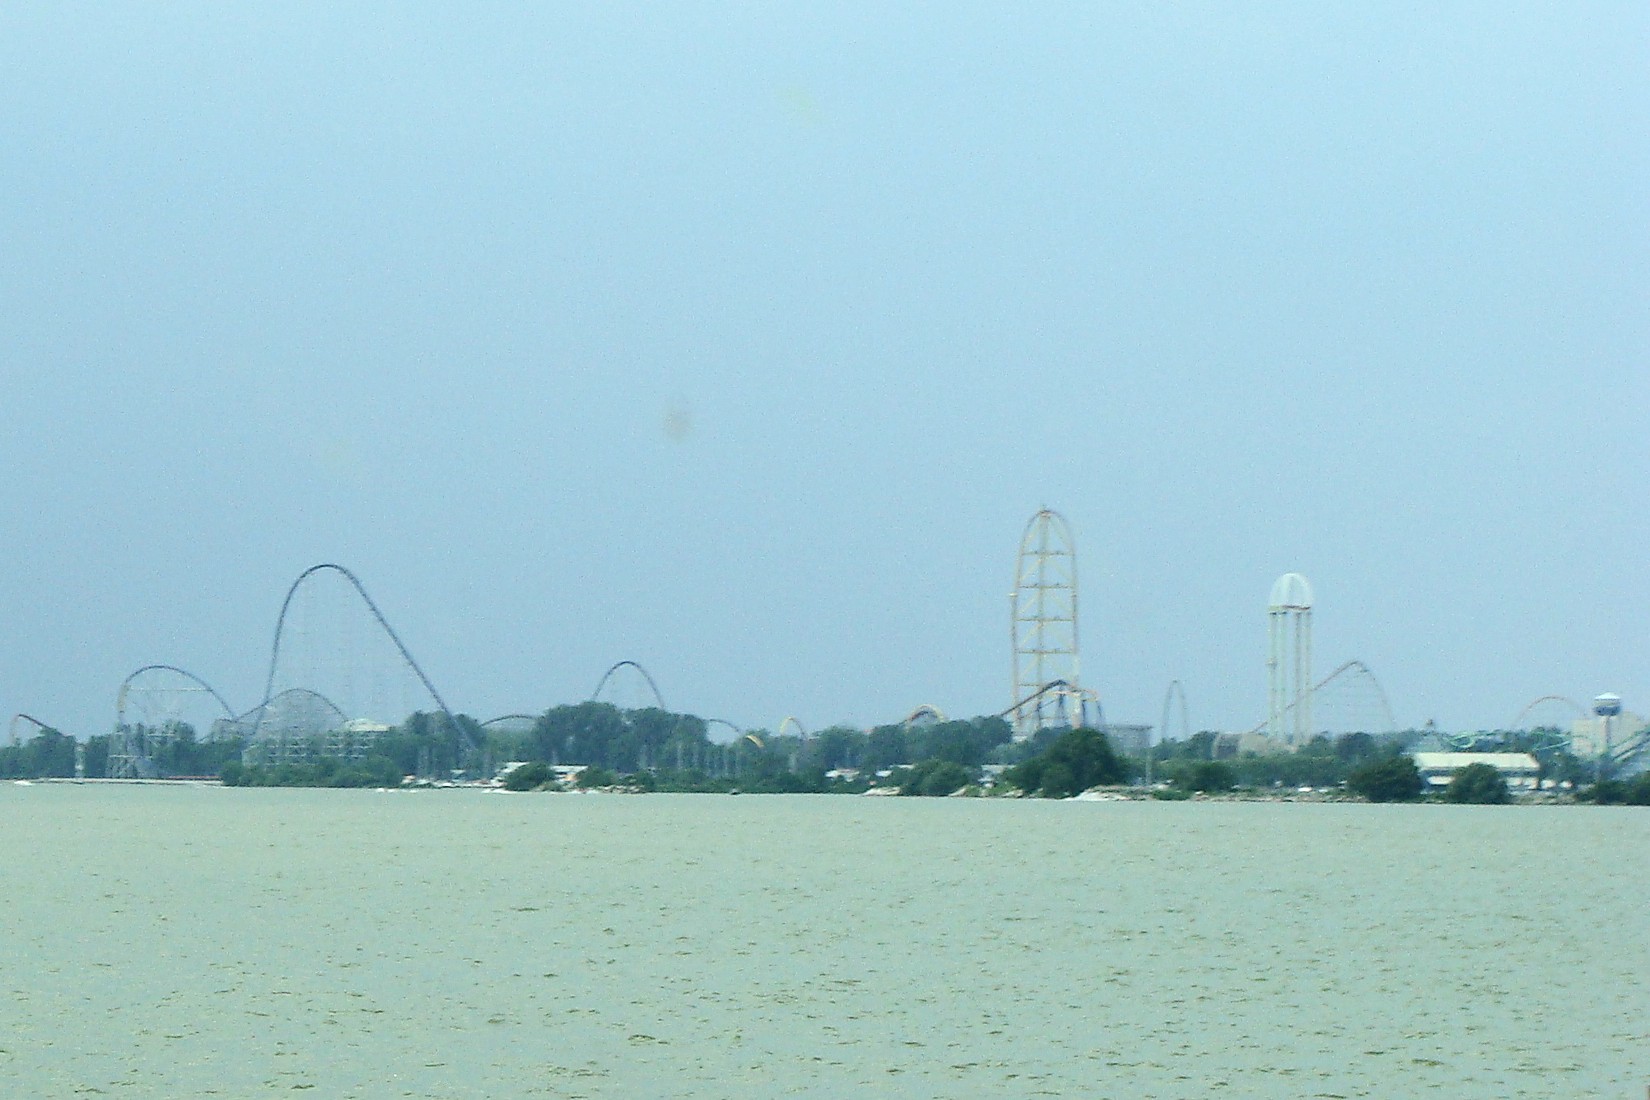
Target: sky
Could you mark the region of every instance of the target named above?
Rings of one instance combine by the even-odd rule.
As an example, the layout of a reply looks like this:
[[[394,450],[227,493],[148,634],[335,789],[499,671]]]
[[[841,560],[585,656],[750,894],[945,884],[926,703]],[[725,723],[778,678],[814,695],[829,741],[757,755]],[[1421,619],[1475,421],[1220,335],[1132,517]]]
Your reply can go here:
[[[1245,729],[1265,718],[1266,595],[1282,572],[1312,580],[1317,671],[1359,658],[1380,678],[1400,725],[1496,728],[1538,695],[1612,692],[1649,711],[1650,9],[1642,4],[906,5],[6,4],[0,11],[0,432],[0,705],[85,737],[111,728],[121,679],[150,662],[183,666],[247,709],[261,699],[275,619],[292,579],[319,561],[353,569],[453,708],[484,718],[581,700],[615,660],[643,663],[675,708],[755,727],[894,722],[924,703],[956,716],[999,712],[1013,701],[1008,602],[1021,530],[1040,507],[1060,510],[1077,539],[1083,675],[1113,720],[1157,723],[1170,680],[1184,684],[1193,728]]]

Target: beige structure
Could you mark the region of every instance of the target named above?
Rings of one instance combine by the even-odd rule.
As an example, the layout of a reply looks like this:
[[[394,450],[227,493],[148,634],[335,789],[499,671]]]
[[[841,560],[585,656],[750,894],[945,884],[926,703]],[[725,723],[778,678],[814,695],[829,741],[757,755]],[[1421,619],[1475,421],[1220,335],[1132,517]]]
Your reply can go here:
[[[1605,718],[1600,716],[1575,720],[1571,725],[1572,753],[1583,759],[1597,758],[1605,749]],[[1620,714],[1609,719],[1611,739],[1615,748],[1619,748],[1647,725],[1650,721],[1639,715],[1623,710]]]
[[[1250,754],[1261,756],[1286,754],[1295,751],[1298,747],[1263,734],[1251,732],[1237,735],[1222,735],[1223,739],[1235,736],[1236,742],[1233,754],[1239,756]]]

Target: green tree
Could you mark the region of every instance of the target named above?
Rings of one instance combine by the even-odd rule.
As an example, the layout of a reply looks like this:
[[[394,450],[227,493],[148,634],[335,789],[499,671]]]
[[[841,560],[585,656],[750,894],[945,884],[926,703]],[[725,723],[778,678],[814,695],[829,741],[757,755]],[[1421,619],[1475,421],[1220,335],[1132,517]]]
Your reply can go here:
[[[624,711],[606,702],[587,701],[583,703],[553,707],[537,719],[530,743],[533,757],[556,764],[585,764],[623,772],[674,765],[681,747],[680,757],[686,764],[705,742],[705,723],[697,717],[675,714],[655,707]]]
[[[1335,741],[1334,748],[1335,756],[1343,763],[1355,765],[1377,754],[1378,748],[1375,740],[1369,733],[1353,732],[1342,736]]]
[[[535,789],[549,780],[553,773],[549,765],[538,760],[519,765],[507,773],[503,781],[504,788],[511,791],[527,791]]]
[[[1506,783],[1499,771],[1489,764],[1473,763],[1462,769],[1453,776],[1445,791],[1445,799],[1454,803],[1487,804],[1507,804],[1510,800],[1510,794]]]
[[[93,735],[87,740],[85,748],[85,775],[90,776],[102,776],[106,773],[110,739],[110,734]],[[239,759],[240,739],[235,738],[234,758]]]
[[[384,756],[372,755],[353,763],[338,762],[331,771],[328,784],[335,787],[381,787],[392,788],[401,786],[404,777],[398,765],[392,760]]]
[[[1233,766],[1223,761],[1205,760],[1191,760],[1183,763],[1172,771],[1172,781],[1177,788],[1190,792],[1222,792],[1231,790],[1236,784],[1236,773]]]
[[[956,762],[937,758],[931,758],[912,767],[905,775],[899,793],[903,796],[945,797],[973,782],[974,770]]]
[[[1036,791],[1044,798],[1065,798],[1072,797],[1086,788],[1082,787],[1073,769],[1066,761],[1059,759],[1043,760],[1040,775],[1040,784]]]
[[[863,755],[867,739],[865,734],[859,730],[849,726],[833,726],[822,731],[810,740],[808,762],[821,770],[829,770],[846,767],[853,767]]]
[[[70,777],[74,775],[75,739],[54,728],[47,727],[42,729],[32,738],[10,753],[7,770],[10,778]]]
[[[982,717],[969,720],[954,720],[910,727],[904,735],[906,753],[909,759],[923,760],[932,758],[951,761],[974,769],[985,762],[995,747],[1011,739],[1011,726],[999,717]]]
[[[1423,781],[1412,759],[1408,755],[1394,754],[1368,761],[1348,773],[1347,788],[1371,802],[1413,801],[1421,797]]]
[[[1105,735],[1098,730],[1085,727],[1066,731],[1058,736],[1045,751],[1009,769],[1004,775],[1004,781],[1027,793],[1053,798],[1069,797],[1096,786],[1120,784],[1128,780],[1128,767],[1115,753]]]
[[[467,754],[461,728],[469,730],[478,743],[486,739],[475,720],[466,715],[454,715],[457,725],[447,720],[445,713],[438,712],[414,712],[399,725],[378,738],[373,747],[374,753],[394,760],[402,775],[415,774],[443,777],[465,766]]]
[[[1194,759],[1212,760],[1219,734],[1213,731],[1200,731],[1185,741],[1185,754]]]
[[[1578,798],[1600,805],[1650,805],[1650,771],[1629,780],[1610,779],[1601,781],[1578,793]]]
[[[644,709],[621,711],[626,727],[624,733],[619,739],[614,756],[614,765],[628,771],[634,772],[662,765],[665,746],[671,742],[682,723],[683,717],[655,706]]]
[[[904,728],[902,723],[875,727],[869,733],[862,760],[861,767],[869,771],[877,771],[910,761],[906,745]]]
[[[619,777],[610,771],[600,766],[593,765],[586,767],[578,773],[575,781],[577,786],[588,789],[592,788],[613,786],[618,783]]]

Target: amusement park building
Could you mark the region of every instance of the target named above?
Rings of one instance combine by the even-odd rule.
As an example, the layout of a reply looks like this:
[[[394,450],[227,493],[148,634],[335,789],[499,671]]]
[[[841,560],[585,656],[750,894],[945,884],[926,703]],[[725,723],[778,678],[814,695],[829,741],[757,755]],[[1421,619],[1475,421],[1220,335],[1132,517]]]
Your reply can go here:
[[[1540,765],[1534,756],[1524,753],[1418,752],[1412,755],[1417,769],[1429,789],[1439,789],[1448,785],[1456,773],[1472,764],[1486,764],[1496,769],[1512,791],[1535,790],[1540,773]]]
[[[1596,758],[1604,751],[1606,742],[1605,729],[1606,718],[1601,717],[1592,717],[1575,720],[1570,727],[1573,754],[1583,758]],[[1611,740],[1617,748],[1649,724],[1644,717],[1624,710],[1618,715],[1610,719]]]

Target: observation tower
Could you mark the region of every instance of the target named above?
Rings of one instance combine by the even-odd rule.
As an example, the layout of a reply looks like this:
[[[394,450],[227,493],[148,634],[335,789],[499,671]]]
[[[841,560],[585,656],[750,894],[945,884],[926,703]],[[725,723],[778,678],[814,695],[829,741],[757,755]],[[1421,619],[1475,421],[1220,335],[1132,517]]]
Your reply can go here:
[[[1602,740],[1595,775],[1595,781],[1601,781],[1607,778],[1607,770],[1611,760],[1614,721],[1622,714],[1622,699],[1617,693],[1606,692],[1595,697],[1593,710],[1600,720]]]
[[[1311,706],[1311,618],[1313,595],[1309,582],[1302,574],[1292,572],[1279,577],[1272,587],[1268,611],[1269,652],[1267,736],[1299,746],[1312,737]]]

